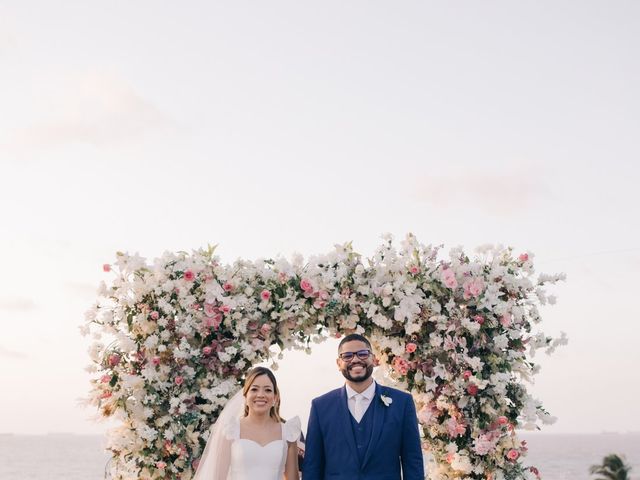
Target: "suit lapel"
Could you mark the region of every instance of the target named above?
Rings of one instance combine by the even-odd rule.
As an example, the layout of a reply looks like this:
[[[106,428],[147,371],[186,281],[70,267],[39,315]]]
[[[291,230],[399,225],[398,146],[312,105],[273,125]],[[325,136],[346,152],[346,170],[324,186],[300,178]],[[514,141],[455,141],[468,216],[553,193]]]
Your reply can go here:
[[[340,389],[339,399],[340,398],[339,406],[340,424],[345,425],[342,429],[350,449],[352,458],[358,458],[353,429],[351,426],[351,415],[348,408],[346,388],[344,387]]]
[[[373,408],[372,431],[371,437],[364,458],[362,465],[362,468],[364,468],[375,449],[376,446],[383,429],[383,426],[386,414],[386,408],[380,398],[380,395],[384,393],[383,387],[382,387],[376,383],[376,388],[374,397],[371,401],[370,408]]]

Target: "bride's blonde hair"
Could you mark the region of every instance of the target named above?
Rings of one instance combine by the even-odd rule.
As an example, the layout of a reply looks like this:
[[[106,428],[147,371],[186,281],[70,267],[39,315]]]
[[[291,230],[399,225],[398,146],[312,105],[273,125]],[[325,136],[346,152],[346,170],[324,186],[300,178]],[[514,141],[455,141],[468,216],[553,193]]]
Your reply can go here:
[[[243,388],[243,396],[246,398],[248,392],[256,378],[260,376],[266,375],[272,383],[276,400],[274,406],[271,407],[269,416],[278,422],[283,422],[279,412],[280,404],[280,394],[275,376],[272,371],[264,367],[256,367],[249,371],[245,380]],[[248,407],[245,403],[244,410],[244,416],[246,417],[249,411]]]

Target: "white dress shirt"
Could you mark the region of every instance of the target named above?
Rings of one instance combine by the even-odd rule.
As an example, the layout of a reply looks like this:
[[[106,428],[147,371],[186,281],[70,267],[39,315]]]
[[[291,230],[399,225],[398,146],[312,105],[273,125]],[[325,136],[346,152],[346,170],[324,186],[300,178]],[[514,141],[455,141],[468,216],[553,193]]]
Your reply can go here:
[[[345,384],[346,392],[348,400],[348,409],[355,420],[359,423],[366,412],[375,395],[376,382],[374,380],[371,385],[366,390],[361,393],[359,393],[354,390],[347,384]]]

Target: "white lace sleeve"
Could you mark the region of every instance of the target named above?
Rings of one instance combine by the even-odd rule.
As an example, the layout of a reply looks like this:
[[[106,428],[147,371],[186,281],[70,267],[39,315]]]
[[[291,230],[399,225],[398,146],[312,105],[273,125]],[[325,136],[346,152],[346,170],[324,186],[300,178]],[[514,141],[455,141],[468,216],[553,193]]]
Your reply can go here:
[[[286,421],[283,427],[283,435],[285,440],[289,442],[296,442],[300,438],[301,432],[301,423],[300,418],[297,416]]]

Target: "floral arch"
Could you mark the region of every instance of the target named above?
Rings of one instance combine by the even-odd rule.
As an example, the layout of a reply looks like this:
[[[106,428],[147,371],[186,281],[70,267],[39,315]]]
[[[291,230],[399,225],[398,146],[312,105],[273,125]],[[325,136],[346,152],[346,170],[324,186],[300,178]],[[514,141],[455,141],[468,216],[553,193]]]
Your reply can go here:
[[[90,349],[92,380],[90,400],[104,417],[116,416],[121,425],[109,432],[107,449],[113,454],[109,472],[114,479],[191,479],[211,425],[229,397],[239,388],[244,372],[254,364],[274,357],[274,347],[302,349],[331,335],[359,332],[369,337],[389,381],[413,394],[426,449],[434,458],[427,470],[431,479],[472,478],[535,478],[538,470],[523,463],[527,447],[517,439],[515,428],[534,429],[553,420],[539,402],[528,394],[526,384],[538,370],[531,358],[540,347],[550,352],[566,338],[553,339],[533,329],[541,320],[537,306],[555,301],[543,288],[562,279],[562,275],[534,275],[531,253],[514,256],[510,249],[486,247],[473,260],[460,249],[451,250],[447,258],[439,258],[440,247],[424,246],[409,234],[397,249],[389,236],[367,261],[348,244],[337,245],[331,253],[304,259],[263,259],[223,265],[211,247],[188,253],[167,253],[150,264],[139,256],[118,253],[114,266],[104,265],[104,271],[116,273],[109,285],[102,283],[97,304],[87,313],[83,333],[93,333],[94,342]]]

